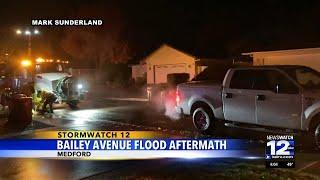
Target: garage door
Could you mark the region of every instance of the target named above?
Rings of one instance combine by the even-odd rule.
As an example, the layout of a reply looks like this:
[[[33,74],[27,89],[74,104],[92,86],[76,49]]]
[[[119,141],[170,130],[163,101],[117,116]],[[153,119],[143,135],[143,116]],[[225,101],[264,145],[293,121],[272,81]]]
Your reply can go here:
[[[168,82],[167,81],[167,76],[168,74],[177,73],[186,73],[187,67],[186,69],[186,64],[168,64],[164,65],[155,65],[155,69],[154,73],[155,77],[155,84],[164,83]]]

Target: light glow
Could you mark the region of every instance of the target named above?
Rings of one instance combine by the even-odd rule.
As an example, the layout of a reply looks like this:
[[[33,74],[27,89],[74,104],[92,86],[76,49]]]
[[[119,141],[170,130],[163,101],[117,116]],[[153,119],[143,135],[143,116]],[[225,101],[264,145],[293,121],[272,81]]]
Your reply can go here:
[[[181,97],[180,99],[180,94],[177,88],[176,93],[176,105],[179,105],[180,103]]]
[[[36,59],[36,62],[39,63],[45,62],[46,61],[42,58],[40,57]]]
[[[22,34],[22,31],[20,30],[16,30],[16,34]]]
[[[30,64],[32,64],[30,60],[26,59],[25,59],[21,61],[21,65],[24,67],[28,67],[32,65]]]
[[[78,84],[77,87],[78,89],[82,89],[83,87],[83,85],[82,84]]]

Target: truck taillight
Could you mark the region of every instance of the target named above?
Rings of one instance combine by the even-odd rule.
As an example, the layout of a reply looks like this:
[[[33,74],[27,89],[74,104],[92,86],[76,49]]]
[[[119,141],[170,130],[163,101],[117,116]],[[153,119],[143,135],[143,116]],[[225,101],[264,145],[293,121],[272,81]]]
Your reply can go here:
[[[180,95],[178,88],[176,91],[176,105],[179,105],[180,103],[181,98]]]

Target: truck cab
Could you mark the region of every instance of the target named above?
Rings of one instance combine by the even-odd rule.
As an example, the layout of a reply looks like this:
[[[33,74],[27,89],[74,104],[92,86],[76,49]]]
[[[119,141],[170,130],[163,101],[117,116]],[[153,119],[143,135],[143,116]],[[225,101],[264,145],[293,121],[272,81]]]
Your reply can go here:
[[[319,102],[320,98],[320,77],[319,72],[307,67],[301,66],[268,66],[264,67],[255,67],[231,69],[227,74],[224,81],[222,93],[223,109],[224,119],[231,121],[283,128],[302,130],[308,130],[311,118],[320,110]]]
[[[320,145],[320,73],[308,67],[295,65],[278,65],[276,66],[256,66],[232,68],[227,71],[222,84],[208,84],[208,82],[192,82],[178,85],[177,92],[183,98],[179,98],[181,102],[177,106],[177,110],[183,113],[192,116],[195,127],[199,130],[203,132],[207,131],[213,128],[217,119],[230,123],[240,125],[248,125],[252,127],[262,127],[277,130],[281,129],[293,131],[302,131],[311,133],[315,137],[318,144]]]

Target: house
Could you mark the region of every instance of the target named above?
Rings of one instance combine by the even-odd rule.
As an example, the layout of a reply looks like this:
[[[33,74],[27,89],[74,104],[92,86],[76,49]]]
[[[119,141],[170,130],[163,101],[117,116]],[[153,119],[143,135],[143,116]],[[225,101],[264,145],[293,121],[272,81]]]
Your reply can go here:
[[[283,50],[274,51],[254,52],[244,53],[241,55],[248,55],[252,57],[253,59],[253,65],[302,65],[310,67],[318,71],[320,71],[320,48],[307,48],[303,49],[299,49]]]
[[[167,83],[167,74],[178,73],[188,73],[190,78],[191,79],[206,67],[202,65],[197,63],[199,59],[192,55],[177,49],[171,46],[164,44],[140,62],[140,64],[131,66],[132,68],[132,78],[136,79],[136,78],[145,74],[147,79],[147,84],[158,84]]]

